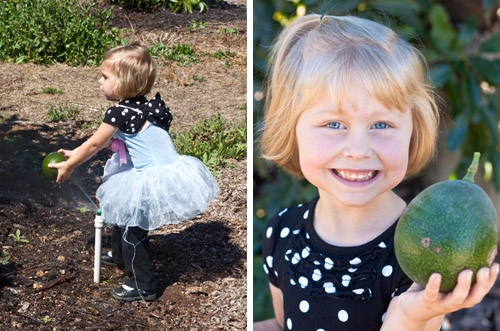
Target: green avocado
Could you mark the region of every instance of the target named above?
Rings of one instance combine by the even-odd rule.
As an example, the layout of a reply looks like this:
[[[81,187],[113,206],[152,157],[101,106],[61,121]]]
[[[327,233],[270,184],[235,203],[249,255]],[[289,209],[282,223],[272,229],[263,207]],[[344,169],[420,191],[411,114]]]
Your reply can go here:
[[[411,201],[401,216],[396,228],[394,241],[396,257],[402,269],[409,278],[424,288],[431,274],[440,273],[442,277],[440,292],[451,292],[456,285],[458,274],[467,268],[474,272],[473,283],[477,271],[482,267],[489,267],[495,259],[499,237],[499,222],[493,203],[485,192],[478,186],[473,181],[477,168],[480,154],[475,152],[473,161],[463,180],[448,180],[434,184],[423,191]]]
[[[58,174],[58,170],[54,168],[50,168],[47,166],[51,163],[57,163],[62,162],[67,160],[65,156],[62,154],[58,152],[52,152],[47,155],[44,159],[42,165],[42,170],[44,175],[49,179],[55,181],[57,178]]]

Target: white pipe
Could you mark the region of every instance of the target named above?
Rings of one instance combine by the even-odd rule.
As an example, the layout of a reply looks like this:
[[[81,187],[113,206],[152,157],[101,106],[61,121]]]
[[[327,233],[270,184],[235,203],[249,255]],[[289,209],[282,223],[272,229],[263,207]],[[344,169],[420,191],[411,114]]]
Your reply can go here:
[[[100,271],[101,261],[100,259],[101,255],[102,239],[102,235],[103,221],[100,210],[97,213],[94,221],[95,229],[95,245],[94,268],[94,283],[99,283],[100,281]]]

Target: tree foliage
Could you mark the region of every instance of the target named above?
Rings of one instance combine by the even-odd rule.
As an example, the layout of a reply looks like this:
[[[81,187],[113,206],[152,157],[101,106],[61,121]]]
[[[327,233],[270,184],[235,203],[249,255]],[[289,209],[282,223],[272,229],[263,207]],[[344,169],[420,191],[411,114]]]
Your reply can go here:
[[[263,111],[262,95],[269,48],[280,30],[298,16],[307,13],[316,13],[330,15],[353,15],[374,20],[391,27],[403,38],[421,50],[425,56],[429,70],[429,81],[436,89],[444,101],[441,105],[445,120],[451,120],[451,127],[440,134],[448,152],[458,151],[462,156],[456,167],[455,173],[465,173],[474,151],[481,151],[486,178],[500,191],[500,98],[497,90],[500,85],[500,33],[495,31],[491,19],[498,6],[498,1],[483,0],[477,4],[482,8],[482,13],[469,13],[465,19],[453,17],[445,1],[427,0],[346,0],[324,1],[302,0],[292,1],[278,0],[272,1],[254,0],[254,110],[254,118],[256,122],[256,131],[260,130]],[[303,181],[299,181],[281,172],[259,158],[258,134],[254,148],[254,175],[256,184],[254,192],[254,247],[255,261],[260,261],[261,247],[260,238],[267,220],[284,206],[306,201],[316,194],[316,190]],[[272,308],[269,294],[265,288],[254,288],[254,318],[258,320],[272,316]],[[254,267],[256,285],[267,284],[260,264]]]

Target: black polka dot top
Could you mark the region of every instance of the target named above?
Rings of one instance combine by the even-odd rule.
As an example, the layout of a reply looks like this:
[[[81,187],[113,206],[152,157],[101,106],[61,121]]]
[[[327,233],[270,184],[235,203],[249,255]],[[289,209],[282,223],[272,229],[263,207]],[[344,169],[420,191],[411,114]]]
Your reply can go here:
[[[396,223],[372,241],[362,245],[353,247],[343,247],[330,245],[321,239],[313,227],[314,212],[318,197],[307,204],[286,208],[273,217],[268,223],[263,234],[263,266],[268,278],[269,282],[281,290],[284,310],[284,330],[319,331],[338,330],[379,330],[382,325],[386,310],[393,296],[406,291],[412,282],[402,271],[396,259],[394,249],[394,235]]]
[[[142,127],[146,120],[161,127],[167,131],[168,131],[173,117],[170,110],[161,97],[158,92],[149,102],[144,96],[141,96],[124,100],[107,110],[104,117],[103,122],[119,128],[122,132],[130,134],[137,133]]]

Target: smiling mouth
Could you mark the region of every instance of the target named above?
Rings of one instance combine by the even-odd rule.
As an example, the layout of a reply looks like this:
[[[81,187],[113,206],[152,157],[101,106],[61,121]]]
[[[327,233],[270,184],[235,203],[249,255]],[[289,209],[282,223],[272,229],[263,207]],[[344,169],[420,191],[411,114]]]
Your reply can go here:
[[[358,182],[362,182],[370,180],[376,176],[378,172],[378,171],[374,170],[370,171],[357,171],[349,170],[337,169],[333,169],[334,174],[345,180],[349,181]]]

